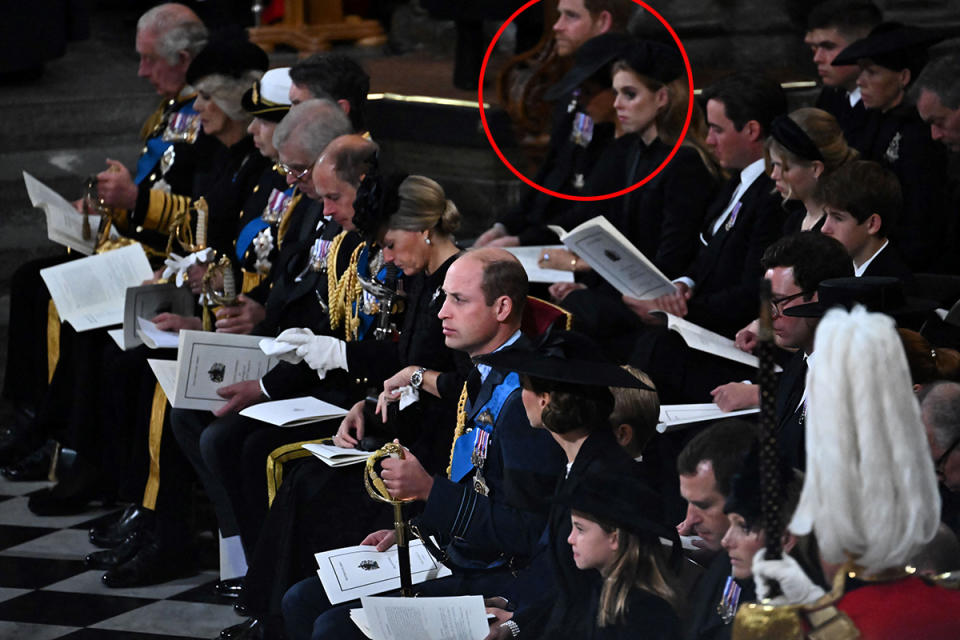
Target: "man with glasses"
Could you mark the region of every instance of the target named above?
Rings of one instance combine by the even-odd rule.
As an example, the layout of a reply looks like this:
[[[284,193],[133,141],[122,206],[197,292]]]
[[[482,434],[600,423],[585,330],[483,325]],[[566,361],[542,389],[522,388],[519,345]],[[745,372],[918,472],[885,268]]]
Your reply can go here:
[[[804,468],[804,433],[803,426],[806,372],[814,363],[814,336],[820,317],[793,317],[785,313],[792,308],[818,300],[817,290],[823,280],[853,276],[852,264],[842,243],[815,232],[804,232],[782,238],[767,249],[761,261],[767,279],[771,281],[771,315],[776,345],[784,349],[796,351],[785,366],[779,382],[776,402],[779,444],[785,462],[796,468]],[[759,387],[753,384],[729,383],[717,387],[712,394],[715,402],[726,411],[759,406]],[[749,328],[738,333],[738,346],[749,352],[756,344],[755,336],[746,340],[744,334]]]
[[[939,381],[923,388],[920,394],[922,416],[937,476],[941,489],[942,508],[941,513],[941,520],[956,533],[960,530],[960,384],[955,382]]]

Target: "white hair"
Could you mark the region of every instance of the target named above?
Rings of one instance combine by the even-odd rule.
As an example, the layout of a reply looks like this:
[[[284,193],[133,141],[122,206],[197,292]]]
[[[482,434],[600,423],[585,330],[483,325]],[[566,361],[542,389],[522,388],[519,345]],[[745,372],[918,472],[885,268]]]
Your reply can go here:
[[[177,64],[181,50],[187,52],[192,60],[206,46],[208,35],[207,29],[198,16],[190,9],[184,5],[176,3],[165,3],[152,8],[143,14],[138,21],[137,32],[150,31],[157,35],[155,50],[156,54],[164,58],[169,65]]]
[[[902,344],[891,318],[856,307],[851,313],[840,309],[829,311],[818,326],[815,342],[816,363],[811,368],[806,381],[808,396],[806,418],[807,471],[800,500],[789,527],[794,534],[815,532],[822,557],[830,562],[841,563],[850,555],[870,573],[906,564],[917,549],[935,536],[940,518],[940,500],[934,471]]]

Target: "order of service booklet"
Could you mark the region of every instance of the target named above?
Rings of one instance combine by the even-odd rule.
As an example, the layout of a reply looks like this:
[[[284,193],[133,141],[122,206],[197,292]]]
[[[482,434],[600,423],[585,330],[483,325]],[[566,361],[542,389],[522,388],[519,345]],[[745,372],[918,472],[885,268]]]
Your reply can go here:
[[[52,241],[67,247],[84,255],[92,255],[95,249],[97,240],[97,233],[101,220],[100,215],[88,215],[89,233],[86,239],[83,233],[83,222],[85,215],[79,212],[61,195],[27,172],[23,171],[23,179],[32,205],[43,210],[46,218],[48,238]]]
[[[160,360],[148,360],[173,408],[214,410],[224,405],[227,401],[216,393],[218,389],[241,381],[258,380],[280,361],[274,356],[268,356],[261,351],[258,344],[261,338],[256,336],[197,331],[181,331],[179,335],[178,356],[176,361]]]
[[[350,617],[361,631],[371,640],[408,640],[414,638],[421,640],[482,640],[489,632],[488,620],[482,595],[467,595],[462,596],[402,598],[398,597],[361,597],[362,609],[350,609]]]
[[[126,289],[140,285],[154,276],[143,249],[138,243],[118,249],[49,267],[40,271],[41,276],[49,291],[61,320],[69,323],[77,332],[81,332],[123,323]]]
[[[250,406],[241,411],[241,415],[281,427],[289,427],[312,423],[345,416],[348,411],[337,406],[310,396],[258,403]]]
[[[374,453],[370,451],[364,451],[354,448],[343,448],[332,444],[320,443],[305,443],[301,446],[330,467],[335,467],[346,466],[363,463]]]
[[[400,588],[400,580],[396,545],[381,553],[373,546],[359,545],[326,551],[315,554],[318,567],[318,574],[331,604],[339,604],[365,596],[379,594]],[[408,543],[413,584],[451,575],[450,569],[438,562],[428,551],[421,540],[415,539]]]
[[[565,246],[585,261],[595,271],[622,294],[643,300],[651,300],[677,291],[675,285],[612,224],[604,216],[598,216],[579,225],[568,233],[560,227],[553,225],[547,226],[558,235]]]

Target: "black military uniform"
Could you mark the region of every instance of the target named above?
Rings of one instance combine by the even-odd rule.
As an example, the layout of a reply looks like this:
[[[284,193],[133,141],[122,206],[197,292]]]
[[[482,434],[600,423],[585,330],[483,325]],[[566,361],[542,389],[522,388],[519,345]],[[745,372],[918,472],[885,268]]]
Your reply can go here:
[[[598,77],[603,69],[619,57],[628,39],[626,35],[607,33],[588,40],[574,53],[574,66],[568,74],[544,95],[549,100],[556,100],[549,149],[544,162],[533,179],[535,183],[553,191],[573,195],[582,195],[606,146],[613,140],[614,123],[595,123],[585,111],[580,103],[581,86],[589,79]],[[555,241],[555,235],[545,227],[570,206],[569,202],[543,193],[538,190],[528,190],[517,205],[497,221],[505,226],[510,235],[517,235],[521,245],[538,245]],[[609,87],[610,78],[607,73],[603,79]]]
[[[938,267],[948,230],[947,155],[945,148],[931,139],[929,126],[921,120],[914,106],[906,103],[903,96],[900,102],[884,111],[870,110],[856,146],[866,159],[877,161],[893,171],[899,179],[903,193],[903,206],[900,218],[887,234],[899,248],[908,266],[915,271],[923,271]],[[867,59],[888,70],[897,71],[910,70],[910,81],[917,78],[927,60],[927,48],[944,37],[942,32],[912,27],[889,21],[875,27],[868,36],[851,44],[834,58],[833,66],[857,64],[859,60]]]
[[[316,564],[313,556],[316,552],[355,544],[367,532],[390,526],[392,522],[390,510],[369,499],[358,480],[356,467],[337,469],[328,467],[311,457],[284,467],[283,480],[264,522],[255,551],[251,555],[240,602],[253,616],[262,620],[279,617],[281,597],[291,585],[315,573]],[[465,355],[446,348],[437,312],[444,301],[439,291],[453,257],[432,274],[419,274],[410,278],[403,323],[399,342],[365,341],[347,343],[347,359],[351,375],[361,375],[372,380],[383,380],[410,363],[443,372],[437,382],[440,398],[421,392],[419,402],[399,413],[397,436],[404,445],[410,448],[429,472],[439,472],[446,466],[453,432],[441,427],[455,423],[457,398],[470,365]],[[367,424],[367,434],[375,426]]]

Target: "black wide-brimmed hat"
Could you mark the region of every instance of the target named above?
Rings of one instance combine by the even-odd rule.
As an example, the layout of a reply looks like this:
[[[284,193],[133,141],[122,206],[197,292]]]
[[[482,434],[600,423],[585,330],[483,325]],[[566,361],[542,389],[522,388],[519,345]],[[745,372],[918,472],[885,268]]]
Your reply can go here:
[[[240,79],[246,71],[266,71],[269,66],[268,56],[260,47],[250,42],[245,31],[238,27],[226,27],[212,32],[205,47],[194,59],[187,70],[186,79],[191,86],[204,77],[215,74],[223,75]]]
[[[784,315],[794,317],[822,317],[830,308],[841,307],[849,310],[858,305],[862,305],[872,312],[878,312],[893,316],[900,316],[929,311],[937,307],[937,302],[930,300],[905,296],[903,282],[899,278],[870,276],[829,279],[822,281],[817,289],[817,301],[787,308],[783,311]]]
[[[633,40],[629,35],[618,33],[604,33],[588,40],[578,48],[574,55],[574,65],[563,77],[560,81],[545,92],[544,98],[549,101],[554,101],[562,98],[572,92],[605,67],[621,57],[628,46]]]
[[[934,44],[946,38],[948,34],[944,30],[922,28],[904,25],[897,22],[885,22],[874,28],[868,36],[852,43],[840,52],[831,63],[834,66],[856,65],[859,59],[870,59],[880,66],[896,71],[909,68],[915,76],[927,62],[927,49]]]
[[[646,483],[636,476],[603,472],[587,474],[577,481],[566,484],[552,501],[589,516],[605,524],[614,525],[644,537],[655,536],[669,540],[673,545],[674,554],[679,553],[680,543],[676,526],[665,522],[662,515],[662,500]]]
[[[624,61],[634,72],[654,79],[664,84],[668,84],[685,73],[685,68],[682,56],[676,46],[670,46],[662,43],[646,40],[634,40],[626,46],[621,57]]]
[[[551,330],[545,333],[531,350],[509,349],[479,356],[473,360],[478,363],[487,365],[502,371],[510,371],[536,378],[576,385],[607,387],[626,387],[653,390],[648,386],[621,367],[605,358],[599,345],[585,335],[572,331]]]
[[[255,117],[273,122],[279,122],[290,109],[289,91],[292,84],[289,74],[289,67],[270,69],[242,96],[241,103],[244,110]]]

